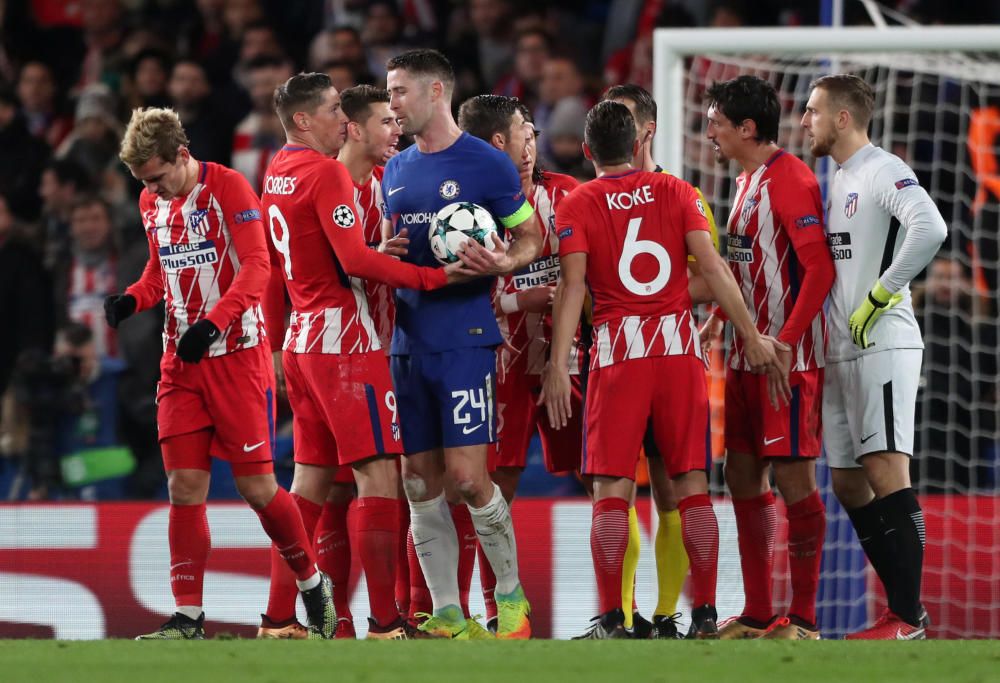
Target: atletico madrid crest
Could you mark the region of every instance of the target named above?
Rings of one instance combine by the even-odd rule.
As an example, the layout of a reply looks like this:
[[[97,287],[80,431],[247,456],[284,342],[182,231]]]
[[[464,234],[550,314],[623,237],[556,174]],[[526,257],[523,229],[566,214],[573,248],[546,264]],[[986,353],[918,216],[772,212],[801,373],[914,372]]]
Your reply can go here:
[[[848,193],[845,208],[845,214],[848,219],[852,217],[856,213],[858,206],[858,193]]]

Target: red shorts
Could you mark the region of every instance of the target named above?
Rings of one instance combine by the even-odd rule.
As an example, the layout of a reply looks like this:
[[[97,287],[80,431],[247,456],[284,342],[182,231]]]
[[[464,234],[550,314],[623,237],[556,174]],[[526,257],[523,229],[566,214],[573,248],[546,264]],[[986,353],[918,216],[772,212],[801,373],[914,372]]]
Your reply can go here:
[[[766,376],[727,368],[725,391],[725,446],[727,451],[750,454],[763,458],[778,457],[818,457],[821,449],[822,388],[825,374],[822,369],[790,373],[792,396],[788,405],[776,410],[769,401]]]
[[[233,466],[260,463],[259,471],[249,472],[244,466],[239,474],[272,472],[275,414],[274,391],[274,371],[271,357],[264,344],[221,356],[205,358],[196,364],[183,362],[173,354],[164,354],[161,364],[161,377],[157,391],[157,418],[160,441],[209,428],[213,434],[208,454],[191,453],[180,458],[172,457],[164,463],[167,470],[186,468],[210,470],[209,455],[229,461]]]
[[[539,432],[546,469],[554,474],[579,470],[582,448],[582,395],[578,376],[572,376],[572,392],[571,397],[572,417],[566,427],[555,431],[551,428],[545,407],[536,405],[540,394],[541,376],[508,371],[497,386],[497,428],[498,440],[495,449],[490,449],[489,468],[491,472],[500,467],[525,468],[528,447],[535,430]]]
[[[403,449],[397,416],[397,407],[385,355],[380,351],[358,354],[301,354],[284,351],[283,360],[289,403],[293,413],[294,462],[325,467],[347,466],[375,455],[401,453]]]
[[[583,465],[584,474],[634,479],[641,445],[648,425],[652,425],[654,439],[668,473],[672,478],[690,471],[707,469],[708,463],[706,440],[709,407],[704,364],[695,356],[679,355],[628,360],[591,371],[587,386]]]

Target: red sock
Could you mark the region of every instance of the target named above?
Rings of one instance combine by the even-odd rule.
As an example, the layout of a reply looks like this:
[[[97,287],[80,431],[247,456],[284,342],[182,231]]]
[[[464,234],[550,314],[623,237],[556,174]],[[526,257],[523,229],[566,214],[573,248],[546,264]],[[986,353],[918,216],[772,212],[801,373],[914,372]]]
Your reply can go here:
[[[417,621],[416,615],[422,613],[431,613],[433,609],[433,604],[413,543],[412,530],[408,528],[407,537],[407,562],[409,570],[410,592],[408,616],[410,621]]]
[[[269,595],[266,614],[273,621],[284,621],[295,617],[295,603],[299,591],[295,583],[295,577],[288,565],[277,550],[277,545],[272,543],[270,554],[271,564]],[[322,509],[319,505],[294,493],[290,495],[298,507],[302,518],[304,527],[308,538],[313,538],[315,529]]]
[[[349,606],[350,598],[348,587],[351,565],[351,548],[348,527],[348,516],[349,504],[334,504],[327,501],[323,506],[316,532],[316,551],[320,568],[329,576],[333,585],[333,594],[335,606],[338,617],[353,619]]]
[[[485,555],[481,546],[479,546],[477,551],[479,571],[486,610],[486,617],[487,621],[498,616],[498,614],[495,597],[496,578],[488,559]]]
[[[168,540],[170,552],[170,583],[177,607],[203,605],[203,581],[205,569],[211,545],[210,533],[206,513],[206,504],[193,505],[170,505],[169,511]]]
[[[256,512],[266,533],[278,547],[278,552],[295,574],[300,581],[313,577],[316,571],[316,559],[309,536],[307,535],[299,509],[291,495],[284,488],[278,487],[276,494],[270,503]]]
[[[351,521],[352,533],[356,543],[367,583],[371,616],[380,626],[387,626],[398,618],[394,597],[399,530],[399,501],[393,498],[375,497],[363,497],[358,499],[355,513]]]
[[[742,615],[764,623],[768,622],[774,614],[772,600],[773,559],[776,530],[776,515],[775,500],[772,490],[762,495],[751,499],[733,500],[733,506],[736,519],[745,598],[745,604]]]
[[[599,596],[599,612],[603,614],[621,607],[623,562],[629,534],[628,501],[620,498],[605,498],[594,502],[592,516],[591,549]]]
[[[451,512],[459,543],[458,582],[461,607],[467,619],[471,616],[469,609],[469,598],[478,545],[478,537],[467,505],[463,503],[450,505]]]
[[[719,534],[717,519],[710,498],[707,494],[696,494],[685,498],[679,503],[682,525],[682,534],[685,548],[689,557],[691,572],[692,606],[715,605],[718,562]]]
[[[410,592],[409,581],[409,566],[407,552],[407,540],[409,533],[409,505],[405,499],[400,501],[399,508],[399,532],[397,540],[397,558],[395,588],[395,600],[398,613],[405,618],[409,612]]]
[[[792,602],[788,613],[815,624],[815,607],[826,524],[825,509],[818,491],[813,491],[808,497],[794,504],[787,506],[786,513],[789,526],[788,537],[789,560],[792,588]]]

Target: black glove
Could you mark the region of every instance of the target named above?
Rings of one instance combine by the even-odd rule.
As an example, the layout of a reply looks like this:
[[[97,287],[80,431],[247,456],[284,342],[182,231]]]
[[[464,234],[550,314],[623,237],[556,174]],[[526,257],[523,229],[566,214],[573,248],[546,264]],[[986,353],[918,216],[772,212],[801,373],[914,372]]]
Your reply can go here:
[[[117,328],[121,322],[135,313],[137,306],[137,301],[134,296],[127,294],[121,295],[112,295],[105,298],[104,305],[105,314],[107,323],[113,328]]]
[[[220,331],[213,323],[206,319],[202,319],[191,326],[179,339],[176,346],[176,354],[183,362],[198,363],[212,344],[218,339]]]

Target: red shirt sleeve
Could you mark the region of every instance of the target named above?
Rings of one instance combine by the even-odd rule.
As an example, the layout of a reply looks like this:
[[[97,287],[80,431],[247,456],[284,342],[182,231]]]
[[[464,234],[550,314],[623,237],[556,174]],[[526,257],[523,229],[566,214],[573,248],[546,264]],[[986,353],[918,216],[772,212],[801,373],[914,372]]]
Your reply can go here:
[[[220,208],[229,229],[233,245],[241,266],[231,285],[212,309],[205,317],[222,331],[231,324],[253,304],[262,300],[270,275],[270,259],[267,250],[259,200],[246,180],[234,171],[226,169],[216,179],[221,186],[219,197]],[[246,215],[255,210],[257,218],[240,223],[230,222],[236,214]]]
[[[580,191],[562,199],[556,210],[556,233],[559,240],[559,255],[573,253],[589,253],[589,245],[584,224],[578,217],[576,206],[582,199]]]
[[[285,317],[286,307],[284,278],[282,272],[282,266],[272,242],[265,237],[270,259],[271,273],[261,302],[268,336],[270,340],[270,347],[272,351],[280,351],[282,347],[285,328]]]
[[[164,285],[161,265],[158,251],[152,231],[147,230],[146,232],[150,255],[139,280],[127,288],[125,293],[134,297],[137,303],[137,312],[149,309],[164,298]],[[144,205],[146,197],[145,190],[139,202],[140,213],[144,213]]]
[[[345,167],[337,161],[331,161],[323,164],[316,186],[315,204],[318,219],[345,273],[350,276],[384,283],[397,288],[429,290],[447,285],[447,276],[443,269],[415,266],[369,248],[364,239],[362,223],[354,208],[353,183]]]
[[[685,234],[693,231],[700,230],[711,233],[707,220],[705,208],[694,187],[685,181],[669,176],[664,176],[675,183],[679,197],[679,206],[682,223],[682,232]]]

